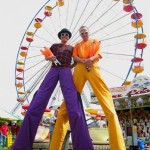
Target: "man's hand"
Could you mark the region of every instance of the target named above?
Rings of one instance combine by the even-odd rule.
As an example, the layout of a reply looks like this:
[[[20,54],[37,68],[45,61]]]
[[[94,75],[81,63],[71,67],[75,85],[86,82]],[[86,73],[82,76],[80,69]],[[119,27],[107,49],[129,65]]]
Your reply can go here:
[[[40,126],[44,126],[44,124],[42,123],[40,123]]]
[[[51,121],[48,123],[52,124],[55,124],[55,121]]]
[[[81,63],[85,64],[85,59],[80,59],[80,63]]]
[[[49,61],[47,60],[51,61],[55,61],[56,59],[56,57],[54,56],[47,56],[49,57],[45,57],[45,60]]]
[[[74,58],[73,56],[74,61],[78,63],[83,63],[84,65],[85,59],[83,59],[77,56],[75,56]]]
[[[76,63],[81,63],[85,65],[85,68],[88,70],[86,71],[90,71],[90,67],[92,66],[93,62],[91,58],[85,59],[83,59],[77,56],[73,57],[74,61],[78,62]]]
[[[88,59],[84,59],[84,63],[86,67],[91,67],[93,63],[93,62],[90,58]]]

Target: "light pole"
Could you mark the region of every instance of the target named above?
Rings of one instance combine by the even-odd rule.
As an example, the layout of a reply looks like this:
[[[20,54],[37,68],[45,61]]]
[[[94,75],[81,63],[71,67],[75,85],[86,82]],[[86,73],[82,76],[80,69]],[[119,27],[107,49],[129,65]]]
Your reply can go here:
[[[128,99],[128,105],[130,109],[130,123],[132,130],[132,144],[129,148],[129,150],[139,150],[138,146],[137,137],[137,126],[133,119],[132,113],[132,109],[131,94],[129,93],[127,93]]]

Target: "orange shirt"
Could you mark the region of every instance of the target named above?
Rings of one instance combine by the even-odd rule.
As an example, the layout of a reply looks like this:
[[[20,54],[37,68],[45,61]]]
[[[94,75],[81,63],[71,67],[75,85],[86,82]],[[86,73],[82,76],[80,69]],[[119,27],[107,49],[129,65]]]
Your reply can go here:
[[[79,43],[76,44],[73,51],[73,56],[77,56],[84,59],[85,58],[89,58],[97,54],[101,55],[100,56],[101,59],[102,57],[100,50],[100,43],[99,41],[94,39],[93,41],[93,39],[89,39],[89,40],[85,42],[83,41]]]

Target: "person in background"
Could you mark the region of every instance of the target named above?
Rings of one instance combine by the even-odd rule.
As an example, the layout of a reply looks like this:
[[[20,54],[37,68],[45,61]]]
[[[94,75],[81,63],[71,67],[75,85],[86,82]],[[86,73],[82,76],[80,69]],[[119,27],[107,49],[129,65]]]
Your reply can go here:
[[[88,27],[84,26],[83,26],[79,28],[79,33],[82,39],[82,41],[74,45],[73,57],[77,64],[74,69],[73,76],[74,82],[77,90],[81,95],[84,86],[87,80],[89,82],[105,114],[106,118],[108,122],[109,137],[110,147],[111,150],[126,150],[126,149],[121,129],[115,109],[111,93],[109,89],[105,83],[100,71],[99,64],[98,66],[98,62],[102,57],[101,50],[100,48],[101,44],[99,40],[93,39],[90,38],[90,33]],[[56,145],[55,149],[49,149],[52,150],[61,149],[65,136],[66,135],[69,123],[66,111],[65,103],[62,103],[59,112],[53,135],[57,136],[53,136],[52,140],[51,145]],[[58,137],[59,135],[59,139],[58,141]],[[56,137],[57,141],[55,139]]]
[[[11,124],[11,126],[10,127],[13,139],[13,142],[16,137],[16,121],[12,121]]]
[[[103,128],[107,128],[107,124],[105,120],[102,118],[101,119],[97,121],[97,123],[98,127]]]
[[[53,138],[52,137],[52,135],[56,121],[58,112],[58,110],[57,108],[54,112],[54,114],[50,117],[44,117],[41,122],[40,125],[45,127],[49,129],[49,133],[47,137],[49,139]]]
[[[40,126],[44,126],[44,127],[49,129],[50,131],[50,117],[44,116],[41,121]],[[46,138],[50,139],[50,132],[49,132]]]
[[[17,137],[20,127],[20,125],[16,124],[15,133],[16,131],[16,135]]]
[[[1,126],[0,131],[0,143],[3,148],[6,144],[6,140],[9,129],[8,126],[8,122],[3,122],[5,123]]]
[[[50,125],[50,141],[52,138],[52,136],[55,125],[57,119],[58,111],[60,110],[56,109],[54,112],[54,113],[50,118],[50,123],[49,121]]]

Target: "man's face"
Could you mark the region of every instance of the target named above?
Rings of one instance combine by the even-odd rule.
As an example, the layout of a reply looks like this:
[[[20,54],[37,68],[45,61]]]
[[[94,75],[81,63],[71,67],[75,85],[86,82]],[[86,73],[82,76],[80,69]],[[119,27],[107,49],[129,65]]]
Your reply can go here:
[[[87,39],[88,41],[89,35],[89,30],[85,27],[86,28],[81,28],[79,32],[80,32],[80,37],[81,35],[82,39],[86,41]]]
[[[67,33],[61,33],[61,41],[63,42],[67,42],[69,39],[69,34]]]
[[[8,122],[5,122],[6,127],[8,124]]]
[[[55,112],[55,116],[59,115],[58,114],[58,110],[56,108]]]

